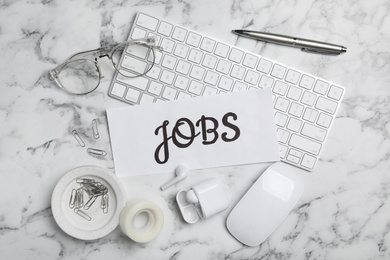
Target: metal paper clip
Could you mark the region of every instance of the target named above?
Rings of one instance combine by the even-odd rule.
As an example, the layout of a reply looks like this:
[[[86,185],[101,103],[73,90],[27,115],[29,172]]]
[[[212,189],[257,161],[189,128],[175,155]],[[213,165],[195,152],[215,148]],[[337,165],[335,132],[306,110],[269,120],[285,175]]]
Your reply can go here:
[[[97,121],[98,120],[94,119],[92,121],[92,129],[94,138],[97,139],[100,137],[97,125]]]
[[[103,150],[92,148],[88,148],[87,151],[89,154],[103,156],[107,155],[107,153]]]
[[[89,215],[82,211],[78,209],[75,209],[75,212],[80,216],[89,221],[93,220],[92,219]]]
[[[76,130],[72,130],[72,134],[76,140],[78,142],[80,146],[85,147],[85,144]]]

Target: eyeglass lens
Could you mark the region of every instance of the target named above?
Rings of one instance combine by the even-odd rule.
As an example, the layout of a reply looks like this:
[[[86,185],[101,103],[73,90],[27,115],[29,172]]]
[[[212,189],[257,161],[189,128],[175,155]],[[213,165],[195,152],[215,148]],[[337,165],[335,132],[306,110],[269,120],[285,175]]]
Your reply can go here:
[[[93,61],[87,60],[75,60],[71,61],[64,66],[58,76],[58,80],[61,82],[62,86],[72,93],[77,94],[83,94],[88,93],[94,90],[99,84],[100,80],[100,76],[99,71],[97,67]]]
[[[127,44],[117,49],[112,55],[112,61],[114,66],[119,73],[127,77],[136,77],[141,76],[147,73],[151,69],[154,64],[155,59],[155,55],[153,49],[148,46],[140,44]],[[123,54],[123,59],[121,63],[120,61],[122,57],[122,52]],[[125,52],[123,53],[123,49]]]

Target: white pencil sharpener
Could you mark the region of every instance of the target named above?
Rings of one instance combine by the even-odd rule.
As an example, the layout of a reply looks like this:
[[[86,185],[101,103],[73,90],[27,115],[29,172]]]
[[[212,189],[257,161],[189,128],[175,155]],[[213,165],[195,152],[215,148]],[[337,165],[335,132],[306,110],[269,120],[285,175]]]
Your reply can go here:
[[[182,190],[178,192],[176,198],[179,208],[184,220],[188,223],[195,223],[199,221],[199,219],[204,219],[209,218],[214,215],[226,209],[230,205],[227,199],[221,184],[218,180],[213,178],[204,181],[195,185],[188,191]]]

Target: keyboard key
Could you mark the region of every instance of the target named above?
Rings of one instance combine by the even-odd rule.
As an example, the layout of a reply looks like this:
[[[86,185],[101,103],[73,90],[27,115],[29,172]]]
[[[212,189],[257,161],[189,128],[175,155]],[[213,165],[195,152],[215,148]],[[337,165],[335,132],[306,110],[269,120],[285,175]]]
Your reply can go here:
[[[302,92],[303,92],[301,88],[293,86],[292,85],[289,89],[288,94],[287,92],[287,97],[296,101],[298,101],[300,99]]]
[[[202,65],[210,69],[214,69],[215,66],[217,62],[217,58],[214,56],[207,54],[206,54],[203,60]]]
[[[190,32],[187,38],[186,43],[191,46],[196,47],[198,47],[201,39],[201,36],[200,35],[193,32]]]
[[[174,55],[184,59],[185,58],[186,58],[189,52],[189,47],[185,45],[181,44],[177,44],[174,52]]]
[[[298,164],[300,160],[300,158],[292,155],[290,154],[288,154],[286,159],[291,162],[295,164]]]
[[[266,74],[268,74],[269,73],[272,66],[272,62],[264,59],[260,59],[259,63],[257,67],[257,70]]]
[[[302,129],[301,133],[306,136],[310,137],[319,141],[324,141],[327,133],[328,132],[324,129],[311,124],[305,123]]]
[[[146,74],[147,76],[154,79],[158,79],[159,76],[161,71],[161,68],[156,66],[153,66],[150,71]]]
[[[116,83],[115,83],[112,88],[111,92],[110,93],[118,97],[122,98],[126,90],[126,87],[120,84]]]
[[[159,27],[158,29],[158,33],[159,33],[165,36],[170,36],[171,33],[173,28],[173,25],[170,24],[165,22],[161,22]]]
[[[299,72],[289,69],[286,76],[285,80],[290,83],[295,84],[297,84],[299,80],[300,74]]]
[[[190,61],[198,64],[200,63],[203,56],[203,53],[200,51],[195,49],[191,49],[188,59]]]
[[[329,91],[328,96],[329,97],[335,100],[340,100],[342,96],[343,92],[343,89],[336,86],[332,85]]]
[[[213,50],[216,43],[216,41],[208,38],[206,37],[204,37],[201,44],[200,49],[202,49],[203,50],[211,53]]]
[[[259,87],[262,88],[267,88],[272,87],[274,80],[274,79],[268,76],[263,75],[261,78],[261,79],[259,83]]]
[[[175,82],[174,86],[183,90],[186,90],[190,80],[186,77],[184,77],[180,75],[178,75]]]
[[[164,69],[161,75],[160,80],[161,81],[169,85],[171,85],[174,79],[175,75],[175,74],[169,71],[165,70]]]
[[[294,149],[290,149],[289,154],[290,155],[300,158],[302,157],[303,153],[300,151]]]
[[[287,83],[280,81],[276,81],[276,82],[273,88],[273,92],[282,96],[284,96],[286,94],[288,86]]]
[[[174,68],[175,64],[176,64],[177,58],[174,57],[169,55],[165,55],[161,65],[164,67],[172,70]]]
[[[191,77],[198,80],[202,80],[203,78],[204,73],[205,75],[205,69],[201,67],[197,66],[193,66],[193,67],[190,74]]]
[[[246,84],[241,82],[242,81],[237,81],[234,83],[233,92],[238,91],[246,90],[247,89],[247,85]]]
[[[275,121],[276,125],[283,127],[285,126],[288,119],[288,116],[285,114],[279,113],[281,112],[276,112],[275,115]]]
[[[118,73],[116,80],[117,78],[117,80],[122,82],[133,87],[137,88],[141,90],[146,90],[149,81],[147,78],[141,77],[136,77],[132,78],[126,77]]]
[[[332,121],[332,116],[326,115],[328,114],[320,113],[320,116],[318,117],[317,124],[323,127],[328,128],[329,128],[330,125]]]
[[[278,141],[285,144],[286,142],[287,144],[288,139],[290,134],[289,131],[284,130],[284,129],[279,128],[278,127],[277,132]]]
[[[318,155],[321,148],[321,144],[317,142],[313,141],[309,139],[293,133],[288,144],[298,149],[305,151],[314,155]]]
[[[154,102],[154,97],[150,95],[146,94],[142,94],[140,101],[141,106],[142,105],[145,104],[149,104]]]
[[[224,44],[220,43],[217,44],[217,45],[214,53],[218,56],[224,58],[226,58],[229,51],[230,47]]]
[[[314,87],[313,91],[322,95],[325,95],[329,86],[329,84],[323,81],[319,80],[318,79]]]
[[[230,90],[233,84],[233,79],[229,78],[231,77],[222,76],[218,85],[218,87],[223,89],[227,91],[231,91]]]
[[[257,85],[257,83],[260,77],[260,74],[254,71],[248,71],[245,77],[244,81],[252,85]]]
[[[333,114],[335,113],[337,107],[337,103],[331,100],[321,97],[319,97],[315,106],[318,109],[328,113]]]
[[[158,19],[151,17],[142,13],[140,13],[137,20],[136,24],[140,26],[153,31],[157,28],[158,20]]]
[[[310,169],[312,169],[314,166],[316,162],[316,158],[310,155],[306,154],[303,157],[301,164],[301,165]]]
[[[232,63],[228,61],[224,60],[220,59],[222,60],[219,60],[216,70],[219,72],[227,75],[230,71],[230,69],[232,65]]]
[[[213,95],[218,93],[218,90],[209,86],[206,86],[204,91],[203,96]]]
[[[179,27],[175,27],[174,32],[173,30],[172,38],[179,41],[183,42],[185,39],[187,32],[187,30],[183,28]]]
[[[245,68],[241,66],[237,65],[234,65],[230,75],[235,78],[240,80],[244,78],[243,77],[245,73]]]
[[[171,53],[172,53],[175,44],[174,41],[170,40],[166,38],[163,38],[161,43],[161,47],[162,47],[164,52]]]
[[[284,98],[280,97],[278,97],[275,104],[274,108],[280,111],[286,112],[289,106],[290,102],[290,101]]]
[[[154,81],[153,80],[150,84],[148,91],[148,92],[153,94],[157,96],[159,96],[161,94],[163,87],[164,86],[160,83]]]
[[[271,75],[279,79],[283,79],[284,76],[286,71],[286,67],[284,67],[278,64],[275,64],[271,72]]]
[[[288,147],[284,145],[278,144],[279,150],[279,154],[281,158],[285,158],[288,150]]]
[[[295,132],[299,132],[302,125],[302,121],[298,119],[291,117],[287,125],[287,129],[288,129]]]
[[[300,104],[293,102],[290,107],[289,112],[289,114],[297,117],[301,117],[301,116],[303,112],[304,106]]]
[[[301,102],[304,104],[309,106],[313,106],[315,102],[317,96],[316,95],[316,94],[306,91],[305,91],[302,97]]]
[[[235,48],[232,48],[228,58],[229,60],[237,63],[241,63],[242,57],[243,59],[244,52]]]
[[[192,98],[192,96],[190,94],[183,92],[180,91],[178,97],[177,98],[178,100],[183,99]]]
[[[140,92],[134,89],[130,88],[129,88],[126,94],[125,99],[135,103],[137,103],[139,98],[141,94]]]
[[[123,60],[122,62],[122,66],[127,69],[131,71],[130,72],[137,74],[143,74],[147,69],[147,63],[143,61],[137,59],[133,57],[126,55],[125,55]]]
[[[187,75],[190,69],[191,65],[191,64],[185,61],[181,60],[180,59],[176,68],[176,71],[182,74]]]
[[[176,96],[177,92],[177,90],[171,87],[167,86],[166,86],[163,92],[162,97],[168,100],[174,100]]]
[[[248,54],[245,54],[244,60],[242,64],[247,67],[254,69],[256,65],[258,58],[255,56],[251,54],[247,53]]]
[[[145,30],[138,28],[134,28],[134,29],[131,35],[131,39],[138,39],[145,38],[145,37],[147,33]]]
[[[219,74],[212,71],[207,71],[206,75],[204,79],[204,83],[205,81],[206,83],[211,85],[214,86],[216,85],[219,78]]]
[[[199,82],[195,81],[191,81],[191,83],[188,90],[193,94],[197,95],[199,96],[202,92],[203,88],[203,84]]]
[[[314,83],[314,78],[310,76],[306,75],[303,75],[302,77],[299,85],[304,88],[310,90],[312,87]]]
[[[303,119],[310,122],[314,123],[317,117],[318,113],[318,111],[311,108],[306,108],[305,113],[304,111]]]

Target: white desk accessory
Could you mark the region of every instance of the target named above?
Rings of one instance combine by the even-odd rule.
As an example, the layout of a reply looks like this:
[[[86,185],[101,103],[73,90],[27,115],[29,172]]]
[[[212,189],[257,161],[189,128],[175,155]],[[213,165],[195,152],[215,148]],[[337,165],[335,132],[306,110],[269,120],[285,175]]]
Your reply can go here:
[[[160,101],[172,100],[259,88],[266,89],[272,89],[274,114],[276,121],[281,160],[310,171],[314,168],[332,125],[345,92],[343,87],[305,72],[274,61],[193,30],[140,12],[136,17],[128,38],[136,39],[154,35],[159,40],[156,44],[163,47],[164,52],[155,52],[158,57],[151,71],[145,76],[134,79],[129,79],[116,72],[109,90],[109,96],[130,104],[145,104]],[[126,71],[126,63],[120,68]]]
[[[187,167],[183,165],[179,165],[175,170],[175,175],[177,176],[173,179],[169,181],[160,187],[161,190],[163,191],[170,187],[171,186],[182,180],[187,177],[188,173],[188,171]]]
[[[199,219],[204,219],[209,218],[220,212],[224,210],[228,207],[229,203],[227,199],[222,186],[218,180],[213,178],[204,181],[195,185],[188,191],[182,190],[178,192],[176,198],[179,208],[184,220],[188,223],[195,223],[199,221]]]
[[[250,246],[256,246],[264,242],[281,223],[297,203],[303,193],[304,185],[298,173],[299,169],[293,166],[280,162],[270,166],[252,186],[232,210],[227,219],[226,225],[230,233],[238,240],[244,244]]]

